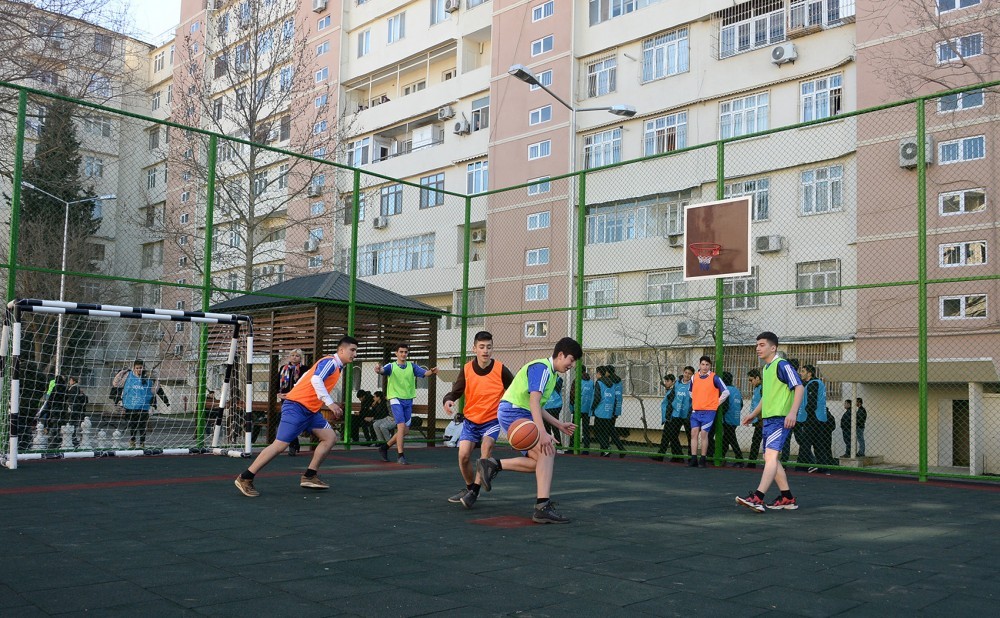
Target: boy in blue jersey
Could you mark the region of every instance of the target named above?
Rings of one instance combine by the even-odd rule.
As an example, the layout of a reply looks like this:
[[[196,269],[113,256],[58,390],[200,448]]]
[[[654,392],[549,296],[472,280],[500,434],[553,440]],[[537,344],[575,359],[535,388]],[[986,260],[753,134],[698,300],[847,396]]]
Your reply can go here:
[[[495,458],[480,458],[477,463],[484,489],[490,492],[492,480],[504,469],[513,471],[536,474],[537,498],[532,517],[535,523],[568,523],[569,519],[560,515],[554,510],[550,495],[555,453],[555,439],[544,430],[546,421],[566,435],[572,435],[576,428],[573,423],[561,421],[545,411],[545,405],[554,390],[557,375],[570,370],[583,353],[580,344],[572,338],[564,337],[555,346],[551,358],[538,359],[527,364],[518,371],[511,385],[505,392],[498,407],[498,420],[505,433],[516,419],[528,419],[535,423],[539,434],[538,443],[520,457],[499,460]]]
[[[751,461],[747,465],[748,468],[756,468],[756,460],[758,459],[760,446],[762,441],[762,423],[759,418],[755,418],[752,423],[753,425],[753,432],[748,457]],[[759,369],[752,369],[748,371],[748,379],[752,394],[752,398],[749,406],[751,411],[755,409],[759,403],[762,395],[761,382],[761,375]]]
[[[396,362],[374,367],[375,372],[387,378],[386,389],[391,411],[397,426],[397,430],[390,440],[378,447],[383,461],[388,461],[388,452],[391,446],[395,445],[397,453],[397,462],[402,465],[408,464],[404,454],[404,441],[412,420],[413,399],[416,393],[415,379],[439,373],[437,368],[426,369],[407,360],[409,345],[401,342],[396,349]]]
[[[736,502],[758,513],[765,511],[764,497],[772,482],[776,483],[781,493],[767,508],[776,509],[797,509],[797,503],[790,490],[786,473],[779,460],[781,450],[795,424],[804,389],[798,374],[787,361],[777,358],[778,336],[768,331],[757,336],[756,353],[764,363],[762,371],[762,399],[751,413],[741,423],[746,426],[759,416],[763,419],[763,434],[765,438],[765,465],[758,488],[744,497],[736,496]]]

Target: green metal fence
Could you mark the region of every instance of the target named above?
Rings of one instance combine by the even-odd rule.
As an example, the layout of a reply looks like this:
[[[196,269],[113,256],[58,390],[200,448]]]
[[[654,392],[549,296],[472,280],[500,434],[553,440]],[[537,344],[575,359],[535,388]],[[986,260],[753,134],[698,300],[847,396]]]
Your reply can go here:
[[[245,293],[335,307],[347,314],[341,334],[355,332],[361,281],[426,304],[428,311],[408,310],[431,324],[412,357],[423,364],[460,367],[476,330],[493,332],[497,357],[512,367],[547,354],[562,335],[582,341],[585,359],[564,379],[566,404],[554,412],[587,427],[563,443],[572,452],[686,457],[685,420],[662,410],[666,374],[679,378],[705,354],[740,392],[746,416],[753,395],[747,374],[760,366],[753,350],[756,334],[767,329],[780,335],[782,353],[823,385],[827,401],[805,417],[788,456],[797,465],[822,471],[841,466],[918,475],[984,476],[1000,473],[1000,383],[993,358],[998,323],[990,301],[998,292],[989,246],[996,241],[993,190],[997,100],[992,83],[723,140],[705,140],[703,128],[632,121],[651,157],[617,163],[622,132],[582,144],[576,173],[473,194],[445,189],[452,164],[408,181],[332,163],[329,159],[375,162],[387,172],[404,157],[437,155],[404,147],[394,151],[335,140],[307,156],[288,151],[303,128],[271,122],[245,140],[6,84],[0,97],[17,115],[0,136],[10,147],[3,163],[7,214],[3,265],[6,299],[26,297],[202,310]],[[192,415],[203,415],[205,393],[217,383],[213,336],[204,329],[133,333],[124,345],[97,353],[98,344],[67,343],[63,362],[84,373],[84,385],[97,397],[113,368],[141,353],[159,360],[161,376]],[[687,205],[752,194],[751,275],[711,281],[684,281],[684,210]],[[347,301],[317,300],[268,288],[296,277],[333,271],[351,275]],[[714,462],[740,465],[758,458],[751,427],[732,427],[721,411],[713,438]],[[600,367],[608,386],[620,381],[622,400],[610,416],[581,408],[583,364],[592,378]],[[39,374],[54,374],[56,345],[50,329],[31,340]],[[435,440],[441,384],[421,384],[417,404],[427,405],[428,441]],[[379,389],[369,365],[345,375],[345,392]],[[479,187],[489,173],[483,161],[465,165],[469,187]],[[263,407],[272,376],[254,374],[255,397]],[[289,350],[270,349],[272,364]],[[65,141],[70,125],[78,145]],[[677,431],[681,448],[670,448]]]

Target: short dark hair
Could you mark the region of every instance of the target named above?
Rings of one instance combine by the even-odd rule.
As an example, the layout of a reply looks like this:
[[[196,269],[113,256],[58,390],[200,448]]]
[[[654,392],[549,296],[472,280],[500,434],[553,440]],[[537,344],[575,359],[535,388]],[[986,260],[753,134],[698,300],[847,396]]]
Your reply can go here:
[[[849,404],[853,403],[851,402],[853,401],[849,398],[844,400],[844,403]]]
[[[802,367],[807,373],[808,373],[816,377],[819,375],[815,366],[811,364],[807,364]]]
[[[344,345],[352,345],[358,346],[358,341],[354,338],[350,336],[343,336],[337,343],[337,348],[338,348]]]
[[[484,331],[479,331],[475,334],[474,338],[474,342],[485,341],[493,341],[493,337],[491,333],[487,331],[483,330]]]
[[[671,373],[667,373],[663,378],[664,381],[676,381],[676,377],[675,375]]]
[[[567,356],[572,356],[575,360],[579,360],[583,355],[582,345],[574,339],[570,337],[564,337],[558,341],[554,347],[552,356],[553,358],[557,357],[560,353]]]
[[[133,368],[137,366],[144,367],[144,361],[141,359],[137,359],[133,361],[132,366]]]
[[[863,403],[862,398],[857,396],[856,401],[858,405],[862,405]]]
[[[756,336],[756,342],[762,339],[766,340],[776,346],[780,343],[777,335],[770,331],[765,331]]]
[[[397,351],[402,348],[402,349],[406,349],[408,352],[410,347],[408,343],[399,343],[395,346],[394,350]]]
[[[750,369],[747,374],[749,378],[761,378],[761,374],[759,369],[753,368],[755,369]]]
[[[731,385],[733,382],[733,376],[731,372],[725,371],[724,371],[722,375],[722,379],[727,385]]]
[[[689,366],[685,366],[684,369],[685,371],[689,370],[693,373],[697,372],[696,371],[693,366],[687,365]]]
[[[704,362],[708,362],[711,366],[712,362],[712,361],[710,357],[706,355],[704,355],[699,358],[699,363]]]
[[[378,390],[373,393],[374,398],[375,397],[379,397],[378,398],[384,399],[384,392],[380,390]]]

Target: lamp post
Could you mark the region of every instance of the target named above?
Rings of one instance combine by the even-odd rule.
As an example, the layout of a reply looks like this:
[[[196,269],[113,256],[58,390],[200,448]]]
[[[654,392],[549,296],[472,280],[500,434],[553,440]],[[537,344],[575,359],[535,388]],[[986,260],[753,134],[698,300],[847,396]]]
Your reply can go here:
[[[116,199],[116,194],[110,194],[70,201],[65,200],[28,182],[22,181],[22,186],[42,194],[64,205],[64,230],[62,246],[59,301],[64,301],[65,285],[65,277],[68,243],[69,210],[71,205]],[[61,368],[62,346],[62,331],[64,314],[60,313],[57,319],[57,336],[55,362],[55,374],[58,374]]]

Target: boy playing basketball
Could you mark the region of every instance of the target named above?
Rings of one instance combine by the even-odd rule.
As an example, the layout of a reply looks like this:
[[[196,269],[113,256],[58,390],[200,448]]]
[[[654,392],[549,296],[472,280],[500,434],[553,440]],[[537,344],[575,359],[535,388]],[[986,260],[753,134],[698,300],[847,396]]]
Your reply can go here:
[[[444,410],[450,417],[453,413],[455,402],[464,394],[466,398],[464,410],[465,421],[459,437],[458,452],[459,467],[466,484],[466,488],[449,498],[449,502],[460,503],[466,508],[471,508],[478,497],[481,485],[481,479],[472,465],[471,456],[476,444],[480,444],[482,458],[489,458],[500,428],[497,418],[497,409],[501,398],[513,380],[513,375],[507,367],[492,358],[493,341],[490,332],[481,331],[475,334],[473,351],[475,358],[466,363],[449,393],[443,399]]]
[[[538,359],[527,364],[521,368],[500,401],[497,417],[505,432],[515,420],[523,418],[533,420],[539,435],[539,442],[524,456],[499,460],[495,458],[479,458],[478,467],[484,489],[490,491],[492,481],[501,470],[534,473],[536,477],[537,497],[532,519],[537,523],[569,523],[568,519],[555,512],[550,497],[555,455],[554,438],[545,431],[545,421],[567,435],[572,435],[575,430],[574,423],[563,422],[543,410],[555,386],[557,374],[570,370],[582,355],[582,348],[578,342],[566,336],[557,342],[551,358]]]
[[[321,490],[328,489],[329,485],[318,477],[318,468],[334,445],[337,435],[320,411],[324,405],[331,411],[335,420],[343,419],[343,411],[329,394],[338,381],[344,366],[353,361],[357,352],[357,340],[346,335],[338,342],[336,355],[322,357],[314,366],[304,373],[282,402],[281,417],[275,440],[259,454],[250,467],[235,479],[235,485],[246,497],[255,497],[259,495],[253,484],[254,476],[276,456],[286,450],[290,443],[303,431],[310,430],[320,440],[307,469],[300,480],[300,487]]]
[[[391,411],[397,426],[397,431],[388,442],[378,447],[383,461],[388,461],[388,451],[392,444],[396,446],[398,464],[407,465],[404,453],[404,439],[409,429],[412,419],[413,400],[416,394],[416,383],[414,379],[437,374],[438,368],[426,369],[407,360],[409,345],[401,342],[396,349],[396,362],[373,368],[377,373],[387,377],[387,393]]]
[[[779,460],[779,456],[791,430],[795,425],[804,390],[800,377],[790,363],[777,357],[778,336],[771,332],[764,332],[757,336],[756,353],[764,363],[761,373],[761,400],[750,414],[742,420],[742,425],[749,425],[759,414],[763,420],[763,432],[765,451],[764,458],[765,462],[761,480],[757,490],[749,492],[746,498],[736,496],[736,502],[758,512],[765,512],[764,497],[772,482],[776,482],[781,493],[767,508],[774,509],[798,509],[796,501],[790,490],[785,471]]]

